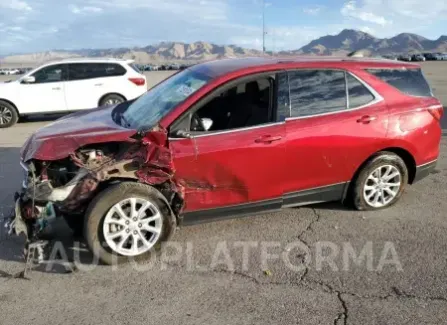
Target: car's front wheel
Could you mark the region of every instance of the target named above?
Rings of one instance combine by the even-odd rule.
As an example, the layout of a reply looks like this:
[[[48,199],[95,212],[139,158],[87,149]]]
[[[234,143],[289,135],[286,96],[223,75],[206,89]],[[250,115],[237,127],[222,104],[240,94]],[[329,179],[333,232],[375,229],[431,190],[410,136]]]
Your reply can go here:
[[[0,128],[7,128],[12,126],[17,123],[19,116],[17,111],[15,107],[9,103],[4,101],[0,100]]]
[[[353,203],[358,210],[376,210],[386,208],[396,203],[401,196],[408,181],[408,170],[404,161],[396,154],[389,152],[379,152],[368,161],[356,178],[353,185]]]
[[[103,191],[92,201],[86,214],[84,230],[84,235],[89,247],[96,257],[104,263],[109,265],[122,263],[131,260],[143,260],[149,258],[157,246],[170,238],[175,229],[175,218],[157,190],[152,187],[138,183],[127,182],[115,185]]]

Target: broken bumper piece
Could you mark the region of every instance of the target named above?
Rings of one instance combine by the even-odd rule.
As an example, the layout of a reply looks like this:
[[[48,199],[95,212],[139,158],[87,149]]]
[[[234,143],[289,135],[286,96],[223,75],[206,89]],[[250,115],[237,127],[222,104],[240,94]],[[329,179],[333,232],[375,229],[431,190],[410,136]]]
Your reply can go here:
[[[12,215],[7,219],[4,226],[7,230],[7,232],[9,236],[25,234],[26,238],[28,238],[28,227],[25,221],[22,217],[21,210],[21,199],[19,198],[20,199],[16,199]]]

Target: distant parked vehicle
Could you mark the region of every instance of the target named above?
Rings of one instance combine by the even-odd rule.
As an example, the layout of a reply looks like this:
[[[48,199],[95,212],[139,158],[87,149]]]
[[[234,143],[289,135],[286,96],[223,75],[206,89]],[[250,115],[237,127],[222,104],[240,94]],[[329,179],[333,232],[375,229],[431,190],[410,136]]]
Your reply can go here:
[[[408,54],[402,54],[404,55],[400,55],[398,58],[398,60],[402,61],[406,61],[408,62],[412,61],[412,56]]]
[[[10,75],[15,75],[20,74],[20,70],[18,69],[10,69],[9,72]]]
[[[423,53],[424,58],[425,56],[426,61],[431,61],[436,60],[436,56],[435,53]]]
[[[424,61],[426,60],[424,56],[421,54],[415,54],[411,57],[412,61]]]
[[[171,64],[170,66],[170,70],[179,70],[180,69],[180,65],[178,64]]]
[[[383,55],[383,58],[390,60],[397,60],[398,58],[394,55]]]
[[[71,59],[46,64],[31,71],[17,80],[7,83],[0,83],[0,109],[1,115],[0,128],[5,128],[14,125],[20,116],[43,113],[67,112],[92,108],[105,105],[115,105],[125,101],[134,99],[147,92],[146,78],[131,61],[112,59]]]

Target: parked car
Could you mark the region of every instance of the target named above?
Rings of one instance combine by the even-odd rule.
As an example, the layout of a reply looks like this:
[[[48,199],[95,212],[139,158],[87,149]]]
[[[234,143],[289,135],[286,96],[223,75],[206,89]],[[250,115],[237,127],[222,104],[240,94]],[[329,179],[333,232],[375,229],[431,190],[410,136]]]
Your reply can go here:
[[[424,61],[427,59],[421,54],[416,54],[412,55],[412,61]]]
[[[442,105],[433,94],[418,65],[374,59],[299,59],[289,60],[253,58],[208,62],[183,70],[159,84],[135,101],[78,113],[61,119],[35,132],[26,142],[21,151],[21,164],[25,172],[23,190],[15,195],[16,212],[12,228],[34,239],[48,219],[48,209],[65,218],[74,230],[82,231],[90,248],[101,261],[108,264],[149,256],[154,248],[170,238],[177,226],[328,201],[351,202],[357,210],[378,210],[392,206],[398,201],[407,185],[422,180],[435,168],[440,150]]]
[[[426,61],[431,61],[436,60],[436,56],[435,53],[423,53],[424,58],[425,56]]]
[[[402,61],[406,61],[408,62],[412,61],[412,55],[408,54],[401,54],[403,55],[399,55],[398,60]]]
[[[443,56],[442,53],[436,53],[434,54],[435,60],[439,61],[443,60]]]
[[[0,128],[5,128],[14,125],[20,116],[45,113],[67,112],[93,108],[98,106],[111,105],[134,99],[140,96],[147,91],[146,79],[134,65],[132,61],[128,61],[112,59],[77,59],[60,61],[46,64],[31,71],[15,81],[7,83],[0,83]]]
[[[10,75],[15,75],[20,74],[20,70],[18,69],[10,69],[9,72]]]
[[[393,60],[397,60],[398,58],[397,56],[393,55],[384,55],[382,56],[384,59]]]

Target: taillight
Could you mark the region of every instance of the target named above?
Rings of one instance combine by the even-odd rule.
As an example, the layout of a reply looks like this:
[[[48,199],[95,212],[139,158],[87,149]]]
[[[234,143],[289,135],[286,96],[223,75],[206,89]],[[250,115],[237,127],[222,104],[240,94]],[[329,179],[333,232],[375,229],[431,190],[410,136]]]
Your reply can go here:
[[[144,86],[146,81],[145,80],[144,78],[129,78],[128,80],[135,84],[135,85],[140,86]]]
[[[443,116],[444,110],[442,105],[431,105],[433,106],[429,106],[427,109],[432,116],[437,120],[439,121],[442,117]]]

